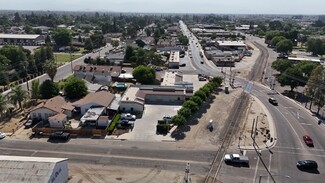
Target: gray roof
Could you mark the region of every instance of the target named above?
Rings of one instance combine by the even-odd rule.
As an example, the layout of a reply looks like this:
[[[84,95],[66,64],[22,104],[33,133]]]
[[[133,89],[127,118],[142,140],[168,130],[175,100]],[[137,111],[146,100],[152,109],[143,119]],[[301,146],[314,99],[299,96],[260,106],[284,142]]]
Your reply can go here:
[[[4,156],[0,155],[0,178],[1,182],[5,180],[5,182],[14,182],[37,183],[41,183],[48,182],[53,172],[53,170],[56,164],[68,160],[65,158],[45,158],[41,157],[9,156]]]
[[[0,34],[0,39],[5,39],[3,38],[12,39],[35,39],[41,35],[31,34]]]

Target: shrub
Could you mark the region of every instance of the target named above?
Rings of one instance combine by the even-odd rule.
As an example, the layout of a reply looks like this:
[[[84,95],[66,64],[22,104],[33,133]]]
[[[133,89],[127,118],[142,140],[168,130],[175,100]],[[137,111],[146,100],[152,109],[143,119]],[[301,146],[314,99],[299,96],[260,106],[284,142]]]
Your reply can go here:
[[[195,113],[199,108],[198,104],[191,100],[186,101],[183,105],[183,107],[188,108],[190,109],[192,113]]]
[[[174,117],[173,115],[171,122],[176,125],[180,126],[185,124],[186,120],[185,117],[184,117],[181,115],[175,115]]]
[[[205,101],[207,97],[204,91],[200,90],[196,91],[194,94],[194,96],[198,96],[199,97],[204,101]]]
[[[113,118],[113,119],[111,123],[107,128],[107,131],[110,133],[112,133],[115,127],[117,122],[120,118],[121,115],[120,114],[116,114]]]
[[[191,110],[190,109],[186,107],[182,107],[178,112],[178,115],[180,115],[186,118],[190,116],[191,114]]]

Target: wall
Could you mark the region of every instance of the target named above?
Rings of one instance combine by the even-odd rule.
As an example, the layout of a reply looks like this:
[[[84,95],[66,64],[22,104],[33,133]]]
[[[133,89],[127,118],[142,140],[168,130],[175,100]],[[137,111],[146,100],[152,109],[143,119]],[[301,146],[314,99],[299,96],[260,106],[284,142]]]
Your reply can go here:
[[[185,100],[185,96],[179,96],[163,95],[149,95],[147,94],[145,98],[145,103],[152,104],[182,104]]]
[[[64,127],[64,123],[67,122],[67,118],[64,118],[63,121],[59,121],[49,120],[50,126],[52,128],[63,128]]]
[[[49,179],[48,183],[64,183],[68,181],[69,174],[68,169],[68,161],[66,160],[67,161],[63,161],[55,164],[52,174]]]
[[[39,119],[41,117],[42,120],[48,120],[48,117],[52,116],[58,113],[45,108],[41,108],[39,109],[38,109],[34,111],[33,110],[30,114],[32,115],[30,115],[32,119],[36,119],[34,118]],[[33,115],[36,114],[36,117]],[[41,114],[41,116],[38,115]],[[47,113],[47,117],[46,115]]]
[[[144,105],[136,102],[128,101],[122,101],[121,100],[119,109],[122,111],[128,112],[132,111],[143,112],[144,108]],[[133,108],[133,110],[130,109]]]

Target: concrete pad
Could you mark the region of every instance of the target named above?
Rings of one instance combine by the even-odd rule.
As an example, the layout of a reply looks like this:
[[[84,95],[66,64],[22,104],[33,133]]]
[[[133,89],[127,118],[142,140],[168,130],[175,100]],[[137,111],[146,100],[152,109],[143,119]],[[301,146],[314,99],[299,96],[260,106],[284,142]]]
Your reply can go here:
[[[193,75],[188,75],[184,74],[183,77],[183,81],[185,82],[189,82],[193,83],[194,92],[198,90],[202,87],[207,83],[209,82],[207,81],[200,81],[198,80],[198,76],[197,74]]]
[[[145,109],[142,118],[135,121],[135,124],[133,130],[128,133],[124,134],[121,135],[113,139],[127,140],[144,141],[175,141],[171,136],[170,138],[170,133],[165,136],[163,135],[157,135],[156,132],[156,128],[157,122],[158,120],[163,118],[164,115],[174,116],[181,107],[182,106],[170,105],[145,105]],[[111,136],[106,138],[111,139]]]

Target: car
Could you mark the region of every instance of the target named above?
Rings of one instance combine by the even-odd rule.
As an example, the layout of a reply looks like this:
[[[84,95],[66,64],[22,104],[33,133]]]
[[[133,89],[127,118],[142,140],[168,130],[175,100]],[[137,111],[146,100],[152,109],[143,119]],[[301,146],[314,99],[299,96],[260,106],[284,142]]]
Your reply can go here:
[[[164,70],[160,67],[157,67],[156,66],[155,71],[161,71]]]
[[[62,131],[56,131],[58,132],[54,132],[50,134],[49,138],[52,139],[67,140],[70,138],[70,133],[66,133]]]
[[[200,82],[201,81],[206,81],[207,79],[206,78],[201,76],[201,77],[198,78]]]
[[[224,159],[225,163],[230,164],[228,163],[240,164],[244,164],[249,165],[249,158],[245,156],[241,156],[238,154],[226,154],[224,157]]]
[[[298,161],[296,165],[299,168],[297,169],[310,170],[317,170],[318,166],[317,162],[313,160],[302,160]]]
[[[269,98],[269,103],[273,104],[273,105],[277,106],[278,104],[277,100],[274,98]]]
[[[314,147],[313,141],[309,135],[305,135],[304,134],[303,139],[307,146]]]
[[[172,117],[168,115],[164,115],[163,118],[163,120],[168,121],[172,119]]]
[[[199,63],[204,64],[204,62],[202,61]]]
[[[125,71],[127,70],[122,69],[121,72],[122,74],[127,72]]]
[[[6,137],[6,134],[2,132],[0,132],[0,139],[2,139]]]
[[[132,121],[133,119],[133,121],[136,120],[136,116],[129,113],[125,113],[121,114],[121,119],[124,120],[122,119],[131,120]]]

